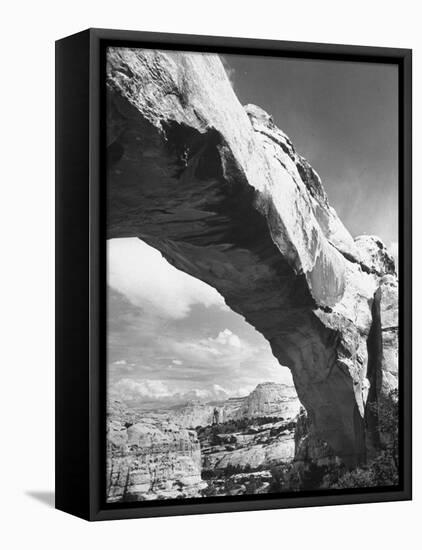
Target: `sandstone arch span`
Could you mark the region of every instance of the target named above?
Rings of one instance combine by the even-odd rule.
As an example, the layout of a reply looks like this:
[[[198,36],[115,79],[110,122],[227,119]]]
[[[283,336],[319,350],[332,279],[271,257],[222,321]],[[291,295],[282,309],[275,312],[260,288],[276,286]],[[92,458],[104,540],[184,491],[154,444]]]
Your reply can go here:
[[[378,239],[369,237],[353,239],[330,206],[319,177],[306,160],[298,155],[288,137],[275,126],[270,116],[257,106],[240,106],[218,56],[111,48],[107,60],[107,150],[108,238],[137,236],[158,249],[173,265],[215,287],[230,306],[266,337],[276,358],[291,369],[299,397],[307,409],[316,436],[328,442],[335,452],[351,465],[364,461],[376,438],[376,426],[366,418],[368,396],[375,402],[383,383],[395,386],[397,371],[394,354],[397,320],[383,321],[384,296],[393,303],[397,289],[394,262]],[[388,329],[390,349],[384,346]]]

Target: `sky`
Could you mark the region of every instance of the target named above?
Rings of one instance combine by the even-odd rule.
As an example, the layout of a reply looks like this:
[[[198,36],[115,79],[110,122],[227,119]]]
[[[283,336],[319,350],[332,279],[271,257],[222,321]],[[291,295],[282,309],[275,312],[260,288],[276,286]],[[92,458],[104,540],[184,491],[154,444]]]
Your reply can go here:
[[[248,394],[259,382],[271,381],[292,385],[290,371],[275,360],[265,339],[239,316],[228,308],[216,290],[171,266],[157,251],[138,239],[113,239],[108,242],[108,385],[110,396],[138,406],[163,407],[192,400],[207,401]],[[365,233],[380,236],[393,253],[397,255],[397,135],[397,74],[394,66],[234,56],[224,56],[223,63],[241,104],[254,103],[272,114],[276,124],[290,137],[298,152],[306,158],[320,175],[330,201],[353,236]]]
[[[271,381],[293,385],[289,369],[280,366],[272,354],[267,341],[240,316],[229,309],[218,292],[208,285],[176,269],[165,260],[158,251],[136,238],[126,239],[111,239],[108,243],[108,386],[112,397],[139,406],[166,406],[194,400],[208,401],[246,395],[262,382]]]
[[[353,237],[364,233],[378,235],[388,247],[397,247],[398,233],[398,70],[396,65],[382,64],[309,60],[248,56],[226,55],[223,60],[235,91],[241,104],[253,103],[261,107],[273,116],[275,123],[289,136],[298,152],[307,159],[320,176],[330,202]]]

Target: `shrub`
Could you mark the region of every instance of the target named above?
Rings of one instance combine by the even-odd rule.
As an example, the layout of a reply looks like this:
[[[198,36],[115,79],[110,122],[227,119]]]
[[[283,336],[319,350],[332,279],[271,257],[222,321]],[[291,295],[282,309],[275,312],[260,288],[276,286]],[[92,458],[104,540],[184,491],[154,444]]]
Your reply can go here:
[[[269,492],[277,492],[301,490],[362,488],[380,486],[393,486],[398,484],[399,480],[398,472],[399,458],[398,418],[398,393],[395,389],[387,395],[381,396],[377,404],[371,405],[373,413],[377,419],[380,436],[380,447],[378,455],[366,465],[348,471],[344,465],[334,460],[328,464],[320,466],[313,462],[293,462],[286,466],[281,465],[271,470],[272,480]]]
[[[399,462],[399,449],[398,426],[399,411],[398,408],[398,390],[393,390],[387,395],[381,396],[377,404],[371,405],[372,411],[377,417],[380,435],[381,445],[380,452],[376,458],[369,462],[367,466],[361,467],[341,475],[333,486],[337,488],[369,487],[380,486],[393,486],[398,484],[399,480],[398,470]]]

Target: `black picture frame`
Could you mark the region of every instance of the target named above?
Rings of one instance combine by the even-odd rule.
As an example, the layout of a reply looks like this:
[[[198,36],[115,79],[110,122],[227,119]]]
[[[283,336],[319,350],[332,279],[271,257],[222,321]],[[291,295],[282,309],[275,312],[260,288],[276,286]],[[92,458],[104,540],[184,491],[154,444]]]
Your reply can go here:
[[[299,507],[407,500],[412,499],[411,433],[412,429],[411,360],[412,308],[411,230],[412,92],[412,52],[408,49],[323,44],[97,29],[89,29],[56,42],[56,508],[88,520],[101,520]],[[104,52],[107,45],[127,45],[149,48],[295,57],[300,58],[397,64],[399,71],[399,258],[400,283],[399,287],[400,423],[401,483],[396,491],[389,488],[344,490],[292,494],[204,499],[106,505],[103,488],[105,479],[105,376],[103,367],[105,354],[105,201],[102,151],[104,136]]]

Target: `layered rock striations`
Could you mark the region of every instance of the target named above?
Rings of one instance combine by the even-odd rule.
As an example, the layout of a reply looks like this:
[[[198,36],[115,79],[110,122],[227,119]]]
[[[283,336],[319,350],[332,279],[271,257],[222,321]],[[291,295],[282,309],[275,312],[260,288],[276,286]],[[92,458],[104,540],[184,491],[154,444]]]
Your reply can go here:
[[[396,282],[394,262],[378,239],[367,237],[354,240],[331,207],[319,177],[305,159],[298,155],[289,139],[263,110],[253,105],[242,107],[236,97],[218,56],[109,47],[107,57],[107,138],[108,237],[138,237],[160,250],[167,260],[180,269],[215,287],[230,306],[266,337],[276,358],[291,369],[299,398],[307,410],[315,437],[329,443],[334,452],[350,465],[365,461],[368,448],[366,413],[368,399],[376,399],[383,386],[397,384],[397,366],[394,357],[396,326],[390,325],[391,310],[397,309],[393,289]]]
[[[193,428],[245,418],[249,419],[270,417],[287,420],[295,417],[299,413],[300,405],[295,389],[289,385],[266,382],[258,385],[251,393],[244,397],[230,398],[223,402],[208,403],[192,402],[182,406],[174,408],[171,412],[172,421],[181,426],[188,428]]]
[[[381,337],[382,341],[382,363],[380,371],[381,375],[382,390],[387,393],[392,390],[397,389],[398,385],[398,351],[399,347],[398,336],[398,283],[396,275],[384,275],[381,281],[379,289]]]
[[[216,403],[190,403],[182,407],[154,410],[132,409],[120,401],[110,400],[108,407],[107,458],[107,502],[184,498],[203,496],[207,494],[223,494],[229,488],[239,494],[247,492],[244,482],[252,477],[254,481],[254,487],[249,489],[255,491],[255,485],[266,491],[271,478],[270,469],[276,465],[288,463],[294,458],[294,431],[296,413],[300,405],[293,388],[282,384],[264,383],[258,385],[249,395]]]
[[[288,419],[293,419],[298,413],[301,406],[294,388],[283,384],[278,384],[269,382],[265,382],[258,385],[246,398],[243,406],[240,415],[248,418],[273,417]]]
[[[216,435],[211,432],[212,438],[208,430],[199,430],[201,445],[202,460],[203,470],[212,472],[219,471],[223,473],[228,469],[247,470],[255,471],[269,469],[282,463],[290,463],[295,456],[294,427],[296,422],[288,423],[281,421],[262,425],[252,425],[242,431],[237,431]]]
[[[157,423],[149,419],[129,426],[114,418],[109,422],[107,437],[108,450],[107,455],[107,502],[149,500],[184,497],[185,498],[199,496],[204,484],[201,479],[201,460],[200,445],[195,431],[183,429],[169,422]]]

